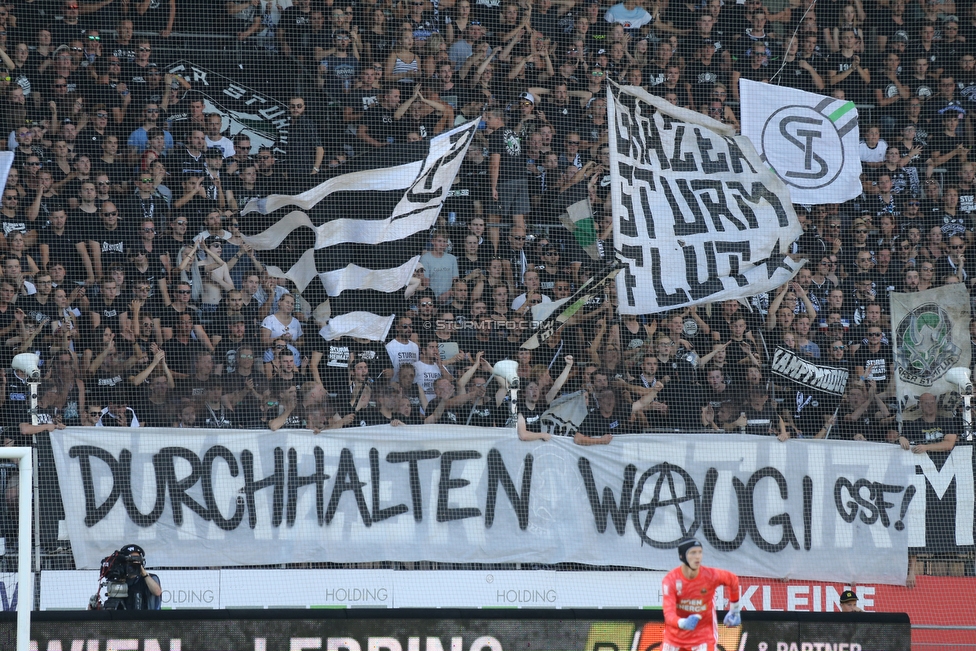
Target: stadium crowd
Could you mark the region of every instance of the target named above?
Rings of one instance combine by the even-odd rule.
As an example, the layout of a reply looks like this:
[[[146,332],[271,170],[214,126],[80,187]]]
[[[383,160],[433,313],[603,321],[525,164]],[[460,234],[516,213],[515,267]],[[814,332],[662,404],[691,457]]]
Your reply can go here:
[[[544,438],[539,417],[558,396],[585,389],[589,410],[576,442],[609,443],[614,433],[664,428],[744,431],[783,438],[827,436],[895,442],[889,291],[917,291],[976,279],[973,245],[976,167],[967,159],[974,135],[971,113],[976,86],[976,7],[936,0],[747,0],[741,3],[627,0],[611,6],[596,0],[466,0],[242,2],[11,0],[0,4],[0,43],[3,146],[16,154],[0,207],[2,270],[0,285],[0,364],[9,369],[13,354],[32,351],[42,359],[41,409],[51,417],[41,430],[67,425],[325,429],[384,423],[502,425],[508,421],[507,387],[493,379],[490,366],[505,358],[518,362],[522,438]],[[738,125],[738,79],[744,78],[834,95],[862,104],[863,195],[844,205],[795,206],[805,229],[791,253],[811,261],[791,282],[766,295],[661,314],[620,317],[612,285],[536,350],[521,349],[533,306],[568,297],[601,267],[557,219],[567,205],[589,198],[601,251],[613,251],[605,80],[641,86],[668,101]],[[480,115],[483,121],[386,341],[324,340],[307,302],[286,282],[267,275],[275,252],[257,252],[243,240],[241,209],[250,199],[308,188],[364,152],[423,140]],[[290,136],[286,155],[275,145],[259,145],[208,104],[201,80],[171,72],[154,50],[178,28],[201,31],[201,23],[242,41],[247,61],[271,58],[296,87],[289,90]],[[803,405],[785,388],[774,394],[769,355],[777,346],[852,372],[847,392],[838,404]],[[23,437],[23,376],[7,370],[4,438]],[[940,444],[907,432],[903,445]]]

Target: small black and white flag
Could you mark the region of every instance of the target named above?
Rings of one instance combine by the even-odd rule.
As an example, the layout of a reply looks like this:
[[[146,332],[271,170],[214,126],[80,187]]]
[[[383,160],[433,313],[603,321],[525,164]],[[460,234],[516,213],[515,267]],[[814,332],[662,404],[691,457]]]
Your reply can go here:
[[[537,348],[559,330],[578,312],[583,309],[593,298],[605,296],[608,284],[612,282],[619,272],[623,269],[623,265],[617,261],[612,261],[577,289],[575,293],[569,297],[551,302],[533,306],[532,313],[536,331],[521,344],[521,348],[531,350]]]
[[[579,428],[588,413],[587,399],[584,391],[580,390],[567,395],[561,395],[551,402],[541,418],[543,426],[547,432],[561,436],[572,436]]]
[[[800,385],[808,392],[818,392],[840,398],[844,395],[850,372],[848,368],[817,364],[784,347],[777,347],[774,352],[770,366],[772,374]]]
[[[270,275],[291,279],[312,306],[318,319],[329,319],[321,334],[329,340],[344,336],[384,340],[430,233],[477,128],[477,119],[422,143],[386,147],[352,159],[340,168],[341,173],[298,195],[274,195],[250,202],[241,212],[241,227],[247,241],[258,250],[265,251]]]

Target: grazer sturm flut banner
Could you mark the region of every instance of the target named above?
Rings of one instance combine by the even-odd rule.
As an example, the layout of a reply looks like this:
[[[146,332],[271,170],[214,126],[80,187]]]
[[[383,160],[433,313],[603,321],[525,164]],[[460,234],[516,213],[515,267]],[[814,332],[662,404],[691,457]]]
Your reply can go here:
[[[820,95],[788,87],[739,79],[742,134],[751,140],[762,158],[788,187],[794,203],[801,204],[841,203],[856,198],[862,193],[859,145],[858,113],[853,102]]]
[[[204,102],[204,112],[219,114],[222,118],[222,132],[232,138],[241,132],[251,139],[252,151],[256,152],[258,147],[270,147],[279,159],[287,153],[291,118],[286,103],[261,92],[245,86],[208,68],[186,60],[181,60],[167,66],[167,72],[181,76],[191,83],[193,90]],[[172,113],[169,118],[187,119],[185,114]]]
[[[842,441],[788,441],[739,434],[620,435],[608,446],[578,446],[568,437],[554,436],[550,442],[521,442],[512,430],[435,426],[419,428],[386,426],[316,435],[306,431],[157,430],[134,432],[104,428],[75,428],[51,433],[69,536],[77,567],[91,569],[124,541],[135,541],[151,552],[154,566],[231,566],[323,561],[562,562],[669,569],[675,566],[677,543],[691,534],[702,539],[711,564],[750,576],[903,584],[907,573],[908,534],[903,519],[913,496],[907,493],[918,459],[898,447]]]
[[[793,277],[801,264],[787,257],[791,243],[803,233],[784,183],[762,162],[747,138],[735,136],[733,128],[696,112],[678,107],[637,87],[609,85],[608,94],[611,193],[613,200],[613,234],[617,258],[626,265],[625,272],[616,277],[621,314],[647,314],[694,304],[751,296],[773,289]]]
[[[477,119],[426,141],[410,145],[394,145],[355,158],[335,172],[339,174],[298,195],[275,195],[250,201],[241,214],[248,217],[240,222],[247,242],[270,255],[269,273],[292,280],[315,310],[317,320],[328,322],[320,335],[331,340],[345,335],[383,341],[429,236],[477,128]]]
[[[914,403],[922,393],[941,394],[959,389],[945,378],[946,372],[955,367],[969,368],[971,363],[970,304],[968,291],[964,283],[955,283],[919,292],[907,293],[891,292],[890,297],[893,341],[894,373],[897,395],[908,403]]]

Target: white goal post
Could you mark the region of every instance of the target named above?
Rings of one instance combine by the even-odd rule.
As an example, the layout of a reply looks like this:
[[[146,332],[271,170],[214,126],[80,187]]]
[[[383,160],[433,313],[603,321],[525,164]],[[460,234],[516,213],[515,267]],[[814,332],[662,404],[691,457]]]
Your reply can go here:
[[[18,552],[17,575],[19,597],[17,607],[17,642],[16,651],[29,651],[30,639],[30,614],[33,592],[33,584],[31,580],[32,520],[32,496],[33,492],[32,477],[33,470],[32,455],[33,449],[29,447],[0,447],[0,459],[14,459],[18,461],[19,493],[18,520]]]

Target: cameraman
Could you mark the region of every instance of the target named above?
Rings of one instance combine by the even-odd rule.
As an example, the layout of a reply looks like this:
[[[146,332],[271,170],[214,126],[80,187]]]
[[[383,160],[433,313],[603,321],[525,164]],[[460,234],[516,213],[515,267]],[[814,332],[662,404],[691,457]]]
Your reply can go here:
[[[126,566],[126,583],[128,587],[128,596],[125,600],[125,610],[160,610],[162,591],[158,575],[147,573],[144,565],[145,559],[145,551],[139,546],[132,543],[121,548],[120,552],[128,558]]]

